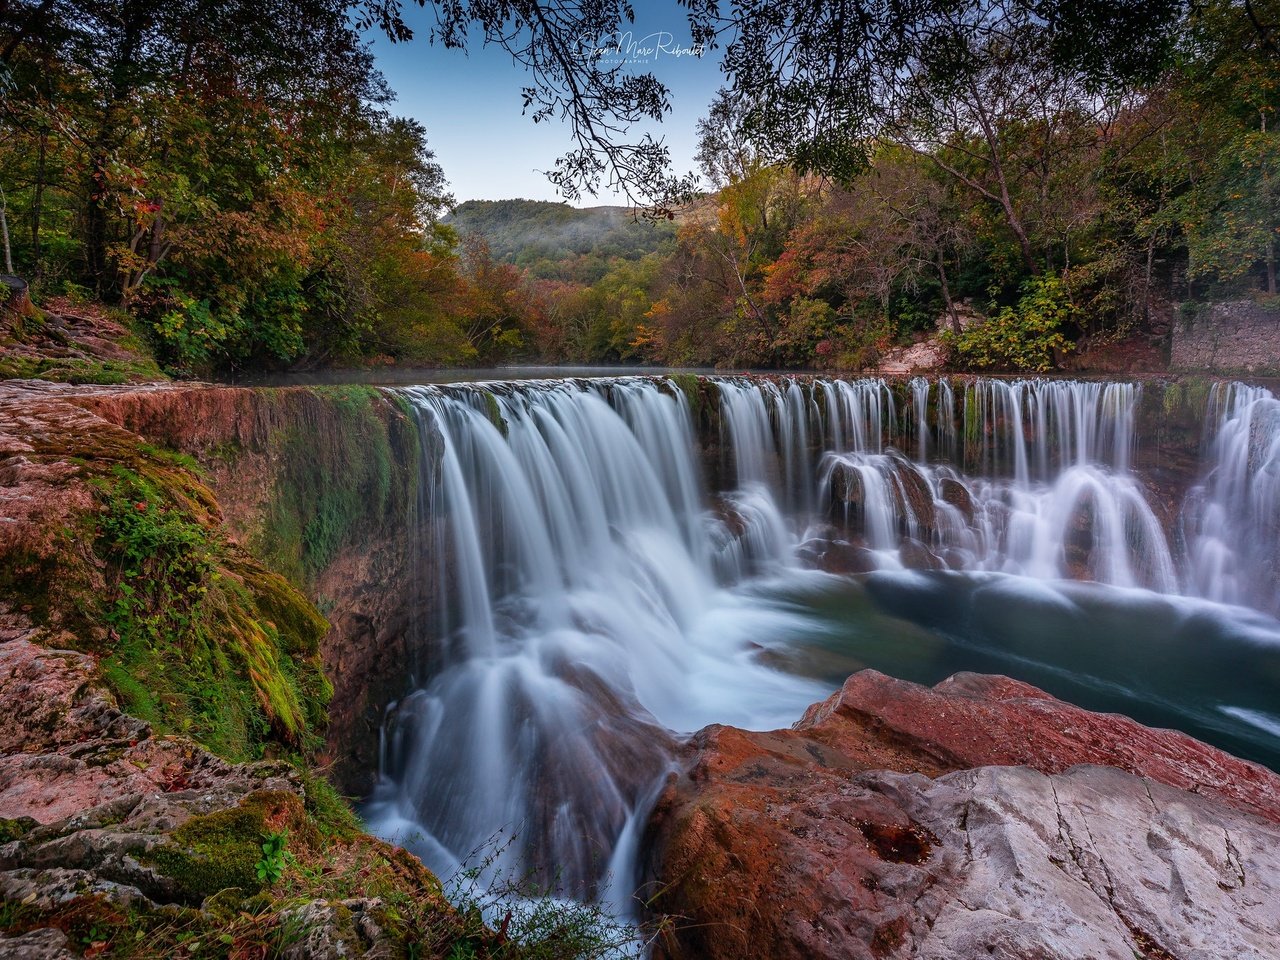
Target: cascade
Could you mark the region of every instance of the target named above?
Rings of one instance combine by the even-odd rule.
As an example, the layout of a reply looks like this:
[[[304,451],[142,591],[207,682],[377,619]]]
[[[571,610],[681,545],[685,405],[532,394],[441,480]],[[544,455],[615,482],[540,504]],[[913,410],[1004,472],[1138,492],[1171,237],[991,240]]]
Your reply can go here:
[[[1188,591],[1220,602],[1256,605],[1271,612],[1280,612],[1280,464],[1280,401],[1268,389],[1239,383],[1217,384],[1212,388],[1206,428],[1206,459],[1211,468],[1202,483],[1191,492],[1184,514],[1184,526],[1191,562],[1185,578]]]
[[[785,723],[823,691],[820,685],[761,666],[748,656],[750,633],[764,627],[774,643],[803,631],[801,617],[763,609],[731,588],[749,574],[786,561],[787,534],[766,485],[749,473],[720,518],[704,508],[686,398],[677,389],[649,380],[620,380],[415,388],[405,391],[425,436],[423,472],[436,518],[434,548],[449,579],[440,628],[446,660],[426,684],[396,705],[386,728],[383,777],[365,812],[372,828],[405,844],[446,877],[495,837],[503,836],[494,870],[538,863],[575,893],[598,893],[613,873],[610,857],[671,750],[671,730],[692,730],[715,720],[768,727]],[[773,431],[740,437],[745,471],[763,463]]]
[[[974,380],[965,389],[963,409],[964,437],[958,451],[954,430],[954,394],[948,381],[940,381],[936,403],[937,439],[928,436],[930,383],[919,377],[909,383],[917,460],[866,441],[845,451],[834,448],[825,454],[822,476],[827,497],[834,498],[843,530],[865,538],[871,566],[893,568],[895,551],[910,543],[913,561],[941,568],[1000,571],[1041,578],[1077,576],[1112,584],[1171,591],[1178,581],[1166,535],[1139,482],[1130,473],[1139,387],[1130,383]],[[881,432],[891,439],[891,421]],[[938,456],[928,456],[931,441]]]
[[[805,644],[833,643],[833,629],[794,598],[850,581],[836,573],[927,569],[1045,581],[1086,580],[1124,589],[1190,595],[1275,613],[1280,529],[1280,401],[1261,388],[1225,384],[1214,391],[1205,443],[1205,473],[1182,509],[1180,535],[1171,540],[1135,466],[1139,384],[1034,380],[910,381],[902,393],[880,378],[713,378],[701,388],[714,398],[726,489],[708,490],[690,400],[673,380],[622,378],[422,386],[399,390],[421,429],[421,534],[440,562],[438,651],[428,678],[387,712],[381,777],[364,813],[373,830],[407,846],[445,876],[500,838],[488,871],[531,869],[572,895],[604,898],[622,911],[635,881],[636,847],[656,783],[672,762],[680,736],[715,721],[758,730],[791,724],[804,707],[828,693],[831,682],[778,666]],[[1279,721],[1252,706],[1219,709],[1255,726]]]

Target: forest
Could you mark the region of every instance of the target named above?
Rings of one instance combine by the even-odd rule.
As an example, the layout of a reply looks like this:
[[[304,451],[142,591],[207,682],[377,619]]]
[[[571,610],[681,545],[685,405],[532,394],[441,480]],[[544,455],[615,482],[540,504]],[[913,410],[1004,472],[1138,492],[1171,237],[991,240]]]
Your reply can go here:
[[[102,302],[123,317],[173,376],[379,363],[449,366],[526,360],[853,370],[873,367],[886,349],[938,328],[956,368],[1048,371],[1074,349],[1159,331],[1203,300],[1277,296],[1276,234],[1280,231],[1280,62],[1276,3],[1211,0],[1176,13],[1165,42],[1135,65],[1062,51],[1036,19],[998,2],[975,21],[938,21],[929,27],[946,56],[905,49],[890,91],[879,80],[873,109],[854,104],[809,140],[785,126],[782,107],[797,92],[742,66],[750,49],[728,48],[725,68],[737,85],[718,94],[698,127],[698,174],[648,205],[578,210],[565,204],[469,202],[457,206],[421,123],[399,116],[367,43],[368,30],[402,31],[396,5],[352,8],[339,0],[264,5],[214,0],[193,17],[183,4],[20,3],[0,33],[0,210],[6,272],[29,279],[33,297]],[[600,170],[570,156],[559,175],[571,199],[591,190]],[[588,144],[632,180],[646,175],[628,157]]]

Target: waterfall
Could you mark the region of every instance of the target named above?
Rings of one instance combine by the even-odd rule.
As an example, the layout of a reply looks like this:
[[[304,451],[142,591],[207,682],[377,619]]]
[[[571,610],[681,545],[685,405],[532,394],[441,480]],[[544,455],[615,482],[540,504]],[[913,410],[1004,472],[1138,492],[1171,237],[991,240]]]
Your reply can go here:
[[[1207,422],[1206,459],[1210,468],[1203,482],[1191,492],[1183,516],[1191,563],[1185,579],[1188,591],[1219,602],[1256,605],[1265,610],[1280,614],[1280,463],[1280,401],[1267,388],[1231,383],[1215,385],[1211,392]]]
[[[946,379],[937,383],[937,438],[931,436],[928,408],[931,385],[921,377],[909,382],[914,462],[892,447],[894,424],[892,397],[880,404],[883,383],[866,380],[857,390],[840,383],[819,382],[814,388],[828,398],[842,394],[861,398],[858,403],[829,404],[831,445],[822,455],[822,494],[842,532],[863,542],[871,552],[863,561],[875,568],[893,568],[907,561],[911,566],[999,571],[1041,578],[1080,577],[1123,586],[1143,586],[1170,592],[1178,583],[1173,558],[1164,530],[1139,481],[1130,473],[1139,389],[1135,384],[1034,380],[1018,381],[976,380],[965,389],[963,449],[957,449],[954,391]]]
[[[480,384],[405,389],[423,436],[423,474],[433,511],[434,550],[447,579],[440,631],[445,660],[429,682],[396,705],[387,723],[383,776],[365,812],[372,829],[411,848],[442,875],[450,875],[475,851],[503,836],[492,870],[532,865],[576,895],[603,893],[618,844],[674,749],[671,731],[691,731],[715,720],[765,727],[787,724],[824,688],[757,662],[761,627],[778,643],[806,628],[800,616],[761,610],[735,586],[775,564],[792,565],[791,543],[762,471],[776,448],[772,431],[734,435],[743,485],[720,505],[704,498],[686,398],[673,385],[640,379]]]
[[[631,378],[439,385],[400,389],[421,434],[421,529],[438,575],[439,617],[431,675],[387,714],[380,781],[364,812],[372,829],[412,849],[444,875],[502,836],[490,870],[533,868],[544,880],[558,879],[570,895],[609,898],[619,910],[631,890],[643,818],[682,735],[716,721],[760,730],[789,724],[830,687],[779,668],[778,657],[825,629],[794,602],[766,596],[772,583],[791,591],[820,588],[845,574],[914,569],[1103,583],[1276,610],[1280,544],[1280,404],[1269,391],[1236,384],[1214,390],[1206,436],[1206,472],[1182,509],[1182,543],[1168,541],[1162,509],[1134,470],[1140,384],[1042,380],[913,380],[899,388],[879,379],[713,377],[701,395],[709,435],[698,435],[688,398],[674,380]],[[721,489],[708,489],[706,467],[728,478]]]

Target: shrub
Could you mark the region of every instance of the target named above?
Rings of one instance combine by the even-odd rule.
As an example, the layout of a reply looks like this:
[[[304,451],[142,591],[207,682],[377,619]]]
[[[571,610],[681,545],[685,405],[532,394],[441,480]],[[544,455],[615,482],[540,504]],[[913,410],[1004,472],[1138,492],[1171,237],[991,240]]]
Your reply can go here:
[[[1055,367],[1055,351],[1067,351],[1072,348],[1062,331],[1064,326],[1074,320],[1076,311],[1061,280],[1057,276],[1046,275],[1029,280],[1022,288],[1022,295],[1015,308],[1005,307],[982,323],[971,327],[959,335],[948,331],[941,335],[959,365],[970,368],[1044,372]]]

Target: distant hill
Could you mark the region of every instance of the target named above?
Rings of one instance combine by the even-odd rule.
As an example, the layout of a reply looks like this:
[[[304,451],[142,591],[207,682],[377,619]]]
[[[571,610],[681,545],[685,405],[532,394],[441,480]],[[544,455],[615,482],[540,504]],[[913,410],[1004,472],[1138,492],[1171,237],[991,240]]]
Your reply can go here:
[[[591,282],[612,259],[638,260],[651,253],[670,247],[674,242],[675,226],[668,222],[653,223],[637,219],[629,207],[605,206],[578,209],[563,203],[514,199],[494,201],[475,200],[463,202],[445,220],[462,235],[475,234],[486,239],[493,257],[529,269],[533,275]]]

